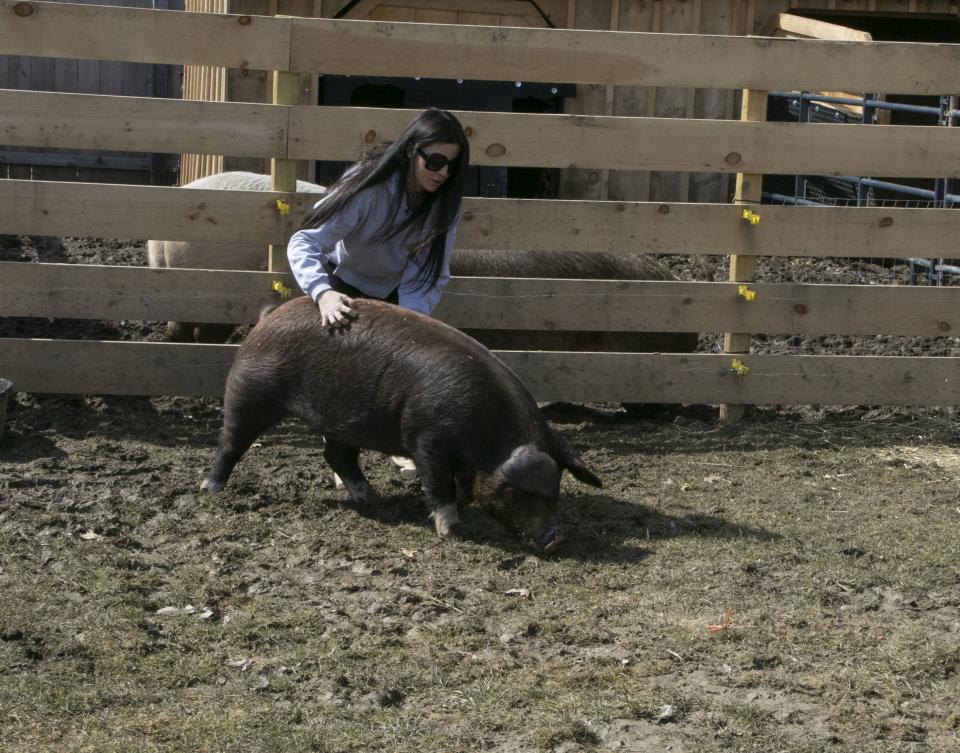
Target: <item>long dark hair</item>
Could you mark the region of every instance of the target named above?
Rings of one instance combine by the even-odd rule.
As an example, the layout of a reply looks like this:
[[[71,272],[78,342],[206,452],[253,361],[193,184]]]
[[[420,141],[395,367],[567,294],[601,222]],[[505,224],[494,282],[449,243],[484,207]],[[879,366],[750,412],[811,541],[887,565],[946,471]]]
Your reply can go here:
[[[382,145],[365,158],[348,169],[330,189],[324,199],[303,221],[301,228],[316,228],[335,215],[359,192],[399,175],[400,187],[393,199],[385,222],[373,239],[382,242],[412,227],[423,239],[425,222],[436,205],[435,225],[421,243],[412,247],[409,252],[414,256],[429,244],[427,259],[418,278],[420,287],[435,285],[441,274],[447,233],[459,213],[463,191],[464,176],[469,162],[469,144],[460,123],[455,116],[446,110],[431,107],[415,118],[393,142]],[[399,223],[397,217],[404,196],[407,176],[416,157],[416,151],[438,142],[459,144],[460,150],[458,158],[450,163],[448,178],[435,192],[428,192],[420,206]]]

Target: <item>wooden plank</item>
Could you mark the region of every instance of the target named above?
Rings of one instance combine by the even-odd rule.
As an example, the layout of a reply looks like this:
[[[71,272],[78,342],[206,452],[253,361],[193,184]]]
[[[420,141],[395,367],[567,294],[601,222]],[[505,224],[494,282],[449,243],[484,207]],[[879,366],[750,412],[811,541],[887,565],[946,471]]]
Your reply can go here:
[[[649,196],[650,174],[645,172],[617,170],[610,173],[608,199],[623,201],[647,200]],[[619,116],[644,116],[652,113],[652,109],[647,108],[649,92],[647,87],[628,86],[616,86],[614,90],[614,101],[613,114]],[[626,31],[660,31],[652,28],[654,3],[644,3],[628,2],[622,4],[619,17],[619,29]]]
[[[692,117],[700,119],[731,119],[733,110],[732,103],[734,92],[729,90],[711,89],[697,89]],[[710,172],[696,172],[690,174],[690,188],[688,200],[695,202],[722,202],[728,199],[727,185],[723,174]],[[731,2],[708,2],[703,5],[699,32],[706,34],[734,34]]]
[[[295,19],[292,25],[291,69],[329,74],[380,75],[476,79],[515,80],[521,70],[526,81],[721,88],[881,91],[933,94],[960,89],[960,45],[889,42],[854,43],[833,41],[553,29],[513,29],[461,26],[442,27],[393,23],[364,24],[321,19]],[[430,56],[409,55],[409,49],[430,49]]]
[[[5,145],[144,151],[166,153],[194,153],[268,157],[282,155],[286,149],[287,109],[270,105],[200,102],[160,99],[0,90],[0,127]]]
[[[46,57],[35,57],[31,59],[29,78],[21,88],[43,91],[54,91],[55,67],[56,60]]]
[[[272,282],[279,276],[265,272],[190,270],[74,264],[39,264],[16,262],[0,262],[3,316],[13,316],[111,320],[225,322],[240,324],[257,322],[262,305],[279,299],[272,291]]]
[[[738,294],[738,285],[723,282],[554,280],[503,278],[452,278],[436,311],[437,318],[463,329],[524,329],[562,331],[635,332],[681,332],[748,331],[767,334],[834,335],[951,336],[960,331],[960,315],[954,315],[960,303],[960,289],[938,287],[774,284],[750,284],[757,297],[749,303]]]
[[[416,9],[412,8],[401,8],[390,5],[379,5],[370,11],[367,17],[370,20],[387,21],[416,22]],[[348,17],[362,18],[362,17],[351,12]]]
[[[777,13],[762,31],[764,36],[787,36],[799,38],[824,39],[838,41],[873,41],[870,33],[848,27],[830,23],[820,20],[807,18],[788,13]]]
[[[572,164],[562,170],[560,178],[559,195],[564,198],[583,199],[604,199],[602,172],[582,165]],[[576,96],[563,101],[564,113],[574,116],[603,113],[606,94],[606,88],[597,84],[580,82],[576,87]],[[603,2],[582,2],[570,8],[574,21],[572,25],[579,29],[591,29],[595,30],[608,29],[611,0]]]
[[[523,329],[560,331],[637,332],[693,332],[748,329],[757,333],[803,335],[878,335],[940,337],[960,332],[960,319],[957,315],[960,289],[945,287],[754,284],[756,298],[749,303],[739,296],[736,284],[707,282],[572,280],[454,277],[448,286],[435,315],[453,326],[468,329]],[[255,322],[262,305],[275,299],[271,284],[278,279],[290,285],[289,276],[263,272],[156,269],[138,267],[0,262],[3,316],[152,321],[178,320],[243,324]]]
[[[945,406],[960,403],[960,358],[803,356],[745,356],[749,372],[740,376],[730,368],[730,357],[712,354],[662,354],[565,353],[501,351],[497,354],[515,371],[538,401],[714,403],[734,400],[746,404],[817,404]],[[16,390],[33,393],[222,396],[226,375],[238,346],[155,343],[0,339],[0,362]]]
[[[299,102],[300,90],[300,75],[283,71],[273,71],[272,101],[276,105],[291,105]],[[274,191],[295,192],[297,185],[297,162],[286,159],[271,159],[271,187]],[[267,268],[270,272],[281,273],[288,271],[289,267],[286,252],[286,243],[270,245],[267,252]]]
[[[439,10],[418,8],[414,10],[414,21],[418,23],[435,24],[456,24],[457,20],[457,11]]]
[[[459,12],[458,17],[458,23],[470,25],[479,25],[500,26],[500,15],[481,13]]]
[[[151,157],[147,155],[134,156],[115,153],[50,152],[8,149],[0,149],[0,163],[25,164],[40,167],[59,168],[63,167],[93,169],[138,170],[149,170],[151,165]]]
[[[36,11],[23,17],[16,10],[20,0],[0,0],[0,48],[7,54],[42,54],[49,57],[94,60],[150,63],[207,65],[246,69],[286,69],[289,61],[290,21],[284,18],[197,13],[93,5],[37,2],[28,3]]]
[[[474,0],[383,0],[383,4],[391,6],[421,9],[462,12],[478,12],[478,6],[482,6],[482,12],[490,14],[501,14],[522,16],[529,15],[538,15],[529,0],[484,0],[481,4]]]
[[[66,60],[60,59],[56,61],[55,66],[53,90],[63,92],[79,92],[78,83],[78,61],[74,60]]]
[[[350,8],[345,17],[353,19],[365,19],[380,5],[382,0],[358,0],[360,1]]]
[[[546,25],[542,18],[537,14],[533,15],[522,16],[516,15],[505,15],[501,16],[501,25],[504,27],[525,28],[530,27],[545,27]]]
[[[620,23],[620,0],[611,0],[610,5],[610,12],[609,23],[607,28],[612,31],[618,30]],[[614,98],[615,88],[612,84],[608,84],[605,88],[604,95],[604,104],[602,113],[609,116],[614,114]],[[600,198],[607,201],[610,197],[610,188],[611,170],[605,170],[601,172]]]
[[[75,235],[104,238],[186,240],[254,243],[285,243],[301,218],[316,201],[316,194],[291,194],[249,191],[219,191],[162,187],[0,180],[0,224],[7,233],[31,235]],[[284,199],[291,204],[291,216],[281,218],[276,207],[276,199]]]
[[[734,204],[752,211],[760,209],[762,194],[762,174],[737,173]],[[767,106],[767,92],[746,90],[742,96],[741,121],[755,122],[766,120]],[[730,255],[728,275],[728,280],[745,282],[753,280],[756,268],[756,257],[738,254]],[[751,333],[750,327],[724,332],[724,353],[746,353],[750,351]],[[725,404],[721,406],[720,417],[724,423],[733,423],[739,420],[744,412],[744,405]],[[752,222],[744,221],[745,227],[755,227]]]
[[[935,126],[901,126],[867,127],[848,125],[752,122],[513,113],[456,112],[465,128],[471,129],[471,163],[479,165],[612,168],[688,172],[767,173],[827,175],[883,175],[891,177],[960,177],[960,132]],[[289,158],[357,160],[366,144],[395,138],[418,111],[375,108],[297,107],[291,109]]]
[[[693,253],[896,258],[921,254],[922,249],[952,247],[957,236],[960,213],[947,209],[853,208],[765,205],[758,209],[763,221],[751,227],[740,218],[740,208],[727,204],[686,204],[564,201],[521,199],[487,199],[467,197],[457,240],[459,248],[489,248],[682,254]],[[158,187],[0,180],[0,224],[6,233],[30,235],[73,235],[97,237],[264,243],[283,243],[316,201],[316,195],[185,189]],[[276,198],[288,200],[292,211],[284,223],[276,210]]]
[[[731,368],[731,357],[718,354],[652,354],[500,352],[500,357],[518,374],[538,401],[646,402],[772,404],[947,406],[960,404],[960,358],[833,356],[786,356],[754,355],[738,357],[749,371],[741,375]]]
[[[37,393],[200,396],[222,397],[226,376],[238,346],[158,343],[7,339],[0,339],[0,363],[18,391]]]
[[[653,200],[666,201],[688,201],[688,180],[685,173],[669,170],[658,170],[651,173],[649,199]],[[654,105],[649,114],[662,118],[674,120],[686,117],[687,91],[683,88],[671,86],[657,88]],[[661,11],[659,17],[659,31],[677,33],[690,33],[687,3],[661,2]]]

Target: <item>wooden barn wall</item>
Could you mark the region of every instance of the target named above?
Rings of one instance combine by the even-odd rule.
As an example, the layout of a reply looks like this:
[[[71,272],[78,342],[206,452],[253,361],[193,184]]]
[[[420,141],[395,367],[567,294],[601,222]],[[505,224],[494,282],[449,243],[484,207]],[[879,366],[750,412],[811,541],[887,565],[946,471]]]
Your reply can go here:
[[[182,98],[186,100],[224,102],[228,101],[226,80],[227,76],[227,69],[223,67],[184,65],[183,70],[183,83]],[[183,185],[199,178],[224,171],[224,155],[183,154],[180,158],[178,185]],[[228,0],[185,0],[185,10],[189,12],[223,14],[228,12]]]
[[[0,89],[12,89],[150,97],[180,97],[181,66],[0,55]],[[61,150],[34,148],[14,148],[0,144],[0,178],[29,178],[41,180],[77,180],[86,182],[145,183],[169,183],[177,163],[175,156],[124,152],[98,152],[87,150]],[[57,0],[64,3],[109,5],[144,8],[183,9],[184,0]]]

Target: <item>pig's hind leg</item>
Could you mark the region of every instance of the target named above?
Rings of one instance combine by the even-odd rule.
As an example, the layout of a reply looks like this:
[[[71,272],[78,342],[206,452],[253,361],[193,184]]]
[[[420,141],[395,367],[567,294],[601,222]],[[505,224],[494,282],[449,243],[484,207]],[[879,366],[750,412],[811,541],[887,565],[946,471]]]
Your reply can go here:
[[[280,418],[279,412],[261,409],[240,410],[226,403],[224,413],[224,421],[216,454],[209,474],[200,487],[202,491],[218,492],[222,490],[237,463],[257,438]]]
[[[375,503],[379,501],[379,497],[363,473],[359,465],[359,448],[341,443],[329,437],[325,437],[325,443],[324,456],[333,471],[342,481],[354,502],[358,504]]]

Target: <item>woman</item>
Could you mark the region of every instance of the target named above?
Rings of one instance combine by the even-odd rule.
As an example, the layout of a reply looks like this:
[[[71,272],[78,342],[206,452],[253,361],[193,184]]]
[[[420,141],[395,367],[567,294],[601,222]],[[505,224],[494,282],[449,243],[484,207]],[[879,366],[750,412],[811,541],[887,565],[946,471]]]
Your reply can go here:
[[[347,326],[356,315],[351,299],[358,297],[377,298],[426,314],[432,313],[449,278],[449,259],[458,224],[464,176],[469,160],[469,145],[459,121],[448,111],[430,108],[413,120],[394,142],[348,169],[306,218],[301,229],[290,238],[287,251],[291,272],[303,291],[316,301],[324,325],[332,329]]]
[[[347,326],[356,315],[351,299],[361,297],[380,299],[429,315],[439,301],[442,290],[449,279],[449,260],[458,224],[464,175],[469,162],[469,145],[459,121],[448,111],[430,108],[413,120],[393,143],[350,168],[317,205],[288,243],[287,253],[291,272],[303,291],[317,302],[323,324],[332,330]],[[417,478],[417,469],[409,458],[391,457],[405,479]]]

